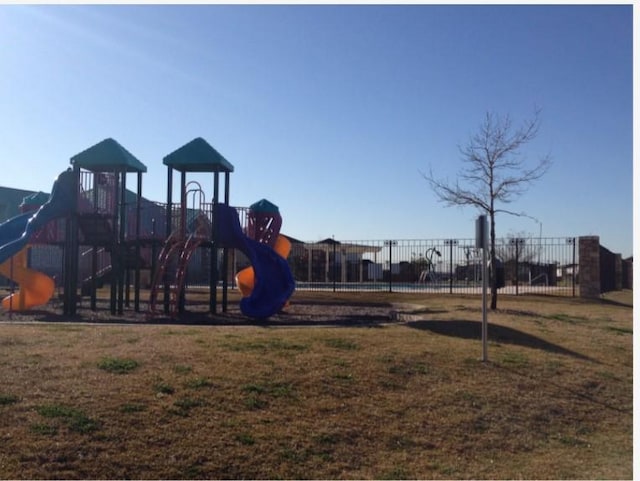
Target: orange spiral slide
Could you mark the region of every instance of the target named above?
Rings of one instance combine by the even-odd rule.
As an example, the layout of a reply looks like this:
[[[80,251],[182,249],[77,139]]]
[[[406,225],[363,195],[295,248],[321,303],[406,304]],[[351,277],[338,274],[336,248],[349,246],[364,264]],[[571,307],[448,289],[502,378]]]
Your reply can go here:
[[[236,282],[243,297],[249,297],[253,290],[255,283],[255,276],[253,267],[250,266],[238,272],[236,276]],[[285,259],[287,258],[291,250],[291,244],[289,240],[282,235],[278,235],[273,248],[279,255]]]
[[[27,257],[28,247],[25,247],[12,257],[0,264],[0,274],[18,283],[19,287],[19,291],[6,297],[2,301],[2,307],[7,310],[18,311],[26,310],[37,306],[46,304],[51,298],[55,291],[55,284],[52,278],[40,272],[34,270],[27,267]]]

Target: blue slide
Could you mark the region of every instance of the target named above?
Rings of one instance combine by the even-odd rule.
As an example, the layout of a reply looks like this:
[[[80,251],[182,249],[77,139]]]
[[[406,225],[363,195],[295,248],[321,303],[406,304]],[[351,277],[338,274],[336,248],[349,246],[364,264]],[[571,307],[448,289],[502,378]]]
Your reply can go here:
[[[71,169],[60,174],[53,185],[49,200],[36,211],[18,215],[0,224],[0,264],[15,255],[27,245],[31,236],[52,220],[66,215],[76,207],[73,201],[75,190],[77,186],[76,177]]]
[[[217,204],[215,214],[215,218],[217,241],[224,247],[237,248],[247,256],[253,266],[255,277],[255,284],[250,296],[242,299],[240,303],[241,312],[246,316],[261,319],[267,318],[279,312],[293,293],[295,289],[295,283],[287,261],[269,246],[258,242],[248,237],[242,232],[237,211],[232,207],[222,204]]]

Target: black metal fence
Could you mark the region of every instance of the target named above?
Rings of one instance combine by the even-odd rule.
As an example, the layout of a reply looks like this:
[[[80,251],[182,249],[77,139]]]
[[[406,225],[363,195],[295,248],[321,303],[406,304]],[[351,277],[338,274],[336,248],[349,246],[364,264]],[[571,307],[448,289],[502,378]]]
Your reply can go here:
[[[318,242],[301,242],[293,239],[288,261],[298,290],[307,290],[345,292],[365,292],[374,291],[452,294],[481,294],[482,279],[481,250],[476,248],[474,239],[407,239],[347,241],[328,239]],[[505,286],[500,289],[500,293],[516,295],[532,293],[567,296],[575,296],[579,294],[578,249],[578,237],[545,238],[529,237],[497,239],[496,252]],[[59,246],[37,245],[32,248],[30,262],[32,267],[42,271],[56,279],[60,279],[62,266],[62,250]],[[187,284],[193,286],[209,286],[209,249],[199,249],[194,254],[189,264]],[[228,276],[229,285],[234,288],[234,275],[248,264],[248,260],[238,251],[231,249]],[[147,268],[142,274],[142,288],[148,287],[151,275]],[[86,278],[86,259],[81,250],[80,275]],[[109,263],[109,258],[104,258],[105,265]]]
[[[481,250],[476,248],[474,239],[386,240],[342,241],[328,239],[320,242],[310,243],[294,242],[288,260],[299,290],[417,292],[480,294],[482,282]],[[578,284],[578,264],[577,237],[548,238],[530,237],[497,239],[496,244],[496,255],[499,260],[497,274],[504,277],[504,285],[499,292],[515,295],[529,293],[575,296]]]

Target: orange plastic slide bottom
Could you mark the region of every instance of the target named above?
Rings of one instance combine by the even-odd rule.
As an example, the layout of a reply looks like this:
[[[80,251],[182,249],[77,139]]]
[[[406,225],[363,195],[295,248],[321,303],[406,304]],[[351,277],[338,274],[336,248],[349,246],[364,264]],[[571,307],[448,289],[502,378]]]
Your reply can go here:
[[[52,278],[40,272],[27,268],[27,252],[28,248],[24,248],[14,256],[0,265],[0,274],[18,283],[19,287],[19,291],[7,297],[2,300],[2,307],[6,310],[20,311],[46,304],[51,298],[55,291],[55,283]]]
[[[236,282],[243,297],[249,297],[253,290],[255,283],[254,267],[247,267],[236,274]],[[274,245],[274,250],[282,257],[286,259],[290,253],[291,247],[290,241],[285,237],[279,234]]]

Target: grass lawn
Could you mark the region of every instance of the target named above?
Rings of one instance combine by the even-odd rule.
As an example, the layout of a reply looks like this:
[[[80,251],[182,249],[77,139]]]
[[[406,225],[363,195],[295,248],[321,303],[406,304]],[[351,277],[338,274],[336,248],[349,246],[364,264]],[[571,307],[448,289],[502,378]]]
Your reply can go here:
[[[480,362],[480,299],[476,297],[387,294],[296,294],[292,302],[377,303],[395,312],[388,323],[323,326],[268,326],[137,325],[0,322],[0,477],[22,479],[49,478],[145,478],[149,479],[202,478],[311,478],[598,479],[632,479],[632,295],[627,290],[596,301],[538,296],[500,297],[498,312],[489,312],[489,363]]]

